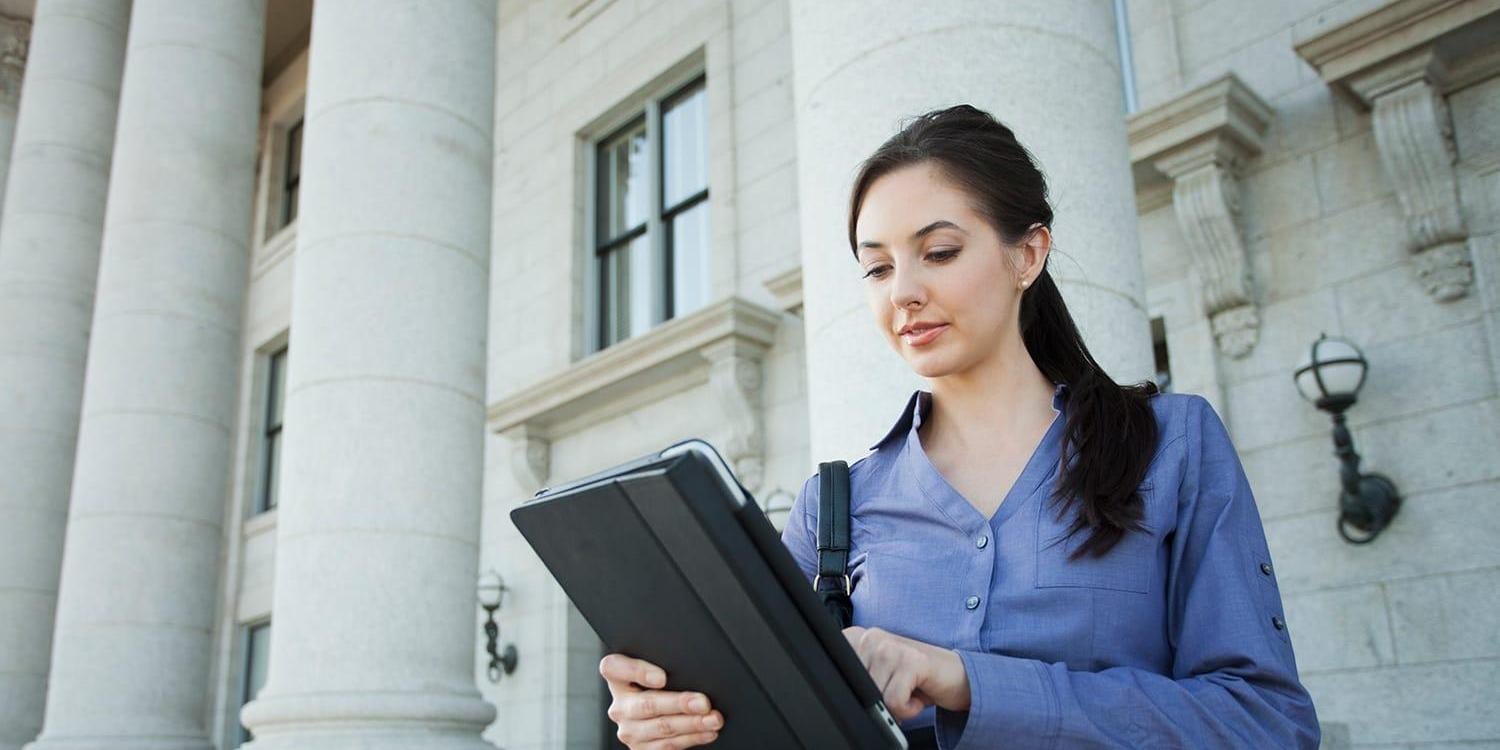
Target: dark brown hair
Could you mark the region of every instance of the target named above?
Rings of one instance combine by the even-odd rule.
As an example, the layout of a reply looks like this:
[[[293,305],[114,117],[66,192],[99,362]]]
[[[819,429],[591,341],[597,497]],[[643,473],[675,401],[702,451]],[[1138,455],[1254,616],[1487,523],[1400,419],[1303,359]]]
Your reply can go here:
[[[1131,530],[1142,530],[1143,500],[1138,492],[1156,448],[1157,426],[1149,398],[1159,390],[1149,381],[1130,386],[1117,385],[1091,356],[1045,264],[1043,270],[1022,296],[1019,323],[1025,347],[1043,374],[1053,382],[1067,385],[1067,404],[1063,438],[1062,473],[1053,496],[1060,517],[1077,507],[1068,535],[1089,528],[1089,537],[1071,553],[1075,559],[1084,555],[1103,556]],[[1023,242],[1036,224],[1050,228],[1053,220],[1044,176],[1011,130],[980,109],[964,104],[918,115],[862,162],[852,190],[848,224],[850,246],[857,259],[856,220],[866,193],[876,179],[900,168],[928,162],[970,197],[973,210],[989,222],[1008,246]]]

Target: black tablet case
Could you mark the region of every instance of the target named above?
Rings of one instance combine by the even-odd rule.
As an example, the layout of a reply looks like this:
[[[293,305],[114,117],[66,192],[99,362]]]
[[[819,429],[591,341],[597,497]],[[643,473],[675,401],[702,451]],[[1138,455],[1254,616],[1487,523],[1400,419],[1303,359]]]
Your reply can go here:
[[[732,499],[709,459],[688,451],[664,459],[656,453],[559,487],[546,489],[510,513],[514,523],[610,651],[637,656],[662,666],[668,675],[667,690],[697,690],[707,694],[726,719],[714,748],[886,748],[899,746],[867,707],[879,701],[879,692],[833,619],[823,610],[802,572],[748,492],[743,506]]]

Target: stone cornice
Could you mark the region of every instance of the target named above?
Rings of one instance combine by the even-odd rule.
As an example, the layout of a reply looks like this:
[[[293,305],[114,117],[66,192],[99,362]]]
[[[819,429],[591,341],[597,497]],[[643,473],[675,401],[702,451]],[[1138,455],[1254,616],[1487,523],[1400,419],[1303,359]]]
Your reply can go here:
[[[1264,135],[1274,111],[1233,74],[1228,74],[1160,105],[1132,116],[1127,120],[1131,163],[1154,164],[1165,161],[1169,164],[1195,150],[1200,151],[1205,142],[1214,142],[1210,154],[1248,158],[1260,153]]]
[[[1295,44],[1296,53],[1311,64],[1328,83],[1347,89],[1368,106],[1371,100],[1351,86],[1373,67],[1382,66],[1413,51],[1439,43],[1446,38],[1464,48],[1448,51],[1445,56],[1469,56],[1470,52],[1483,52],[1485,33],[1468,40],[1454,33],[1480,23],[1493,23],[1500,12],[1500,0],[1397,0],[1376,10]]]
[[[762,281],[763,286],[775,296],[778,305],[781,309],[794,314],[800,314],[803,303],[802,270],[800,265]]]
[[[711,416],[711,424],[728,428],[721,450],[751,491],[759,484],[763,449],[760,361],[773,344],[782,314],[741,298],[731,297],[586,357],[562,371],[491,404],[487,410],[488,430],[508,436],[512,442],[511,464],[518,481],[529,493],[547,484],[551,441],[591,423],[617,415],[698,384],[710,383],[724,413]]]

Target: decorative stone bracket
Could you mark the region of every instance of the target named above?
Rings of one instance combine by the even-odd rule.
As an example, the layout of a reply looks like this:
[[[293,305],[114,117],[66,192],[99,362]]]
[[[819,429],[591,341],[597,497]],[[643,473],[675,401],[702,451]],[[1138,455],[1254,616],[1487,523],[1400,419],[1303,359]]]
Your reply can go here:
[[[1380,159],[1405,216],[1407,249],[1413,254],[1417,273],[1429,295],[1440,302],[1465,297],[1474,279],[1454,167],[1457,157],[1445,94],[1469,82],[1500,72],[1500,60],[1492,41],[1500,31],[1500,0],[1399,0],[1297,44],[1296,51],[1318,70],[1323,79],[1372,112],[1372,124]]]
[[[721,411],[712,415],[697,415],[706,429],[714,428],[716,445],[749,491],[755,493],[763,482],[764,466],[763,384],[762,360],[772,345],[782,314],[733,296],[586,357],[564,371],[491,404],[487,411],[489,430],[506,436],[510,443],[510,465],[517,481],[529,495],[549,483],[551,443],[558,437],[704,383],[713,390]]]
[[[1243,163],[1261,152],[1263,136],[1273,111],[1232,73],[1152,109],[1130,117],[1128,126],[1131,156],[1139,193],[1165,180],[1171,183],[1172,205],[1203,288],[1204,314],[1208,316],[1219,350],[1232,357],[1245,357],[1257,342],[1259,321],[1251,273],[1239,222],[1238,175]]]
[[[18,104],[24,69],[29,45],[31,25],[29,21],[0,14],[0,100],[13,107]]]

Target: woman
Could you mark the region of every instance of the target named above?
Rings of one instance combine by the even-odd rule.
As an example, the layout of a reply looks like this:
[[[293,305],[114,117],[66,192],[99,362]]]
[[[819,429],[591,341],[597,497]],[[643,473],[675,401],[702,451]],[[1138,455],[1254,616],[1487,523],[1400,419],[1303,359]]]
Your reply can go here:
[[[970,105],[960,105],[916,118],[861,165],[851,199],[849,237],[877,328],[893,348],[932,388],[914,393],[892,429],[850,468],[853,625],[844,631],[910,737],[946,748],[1048,747],[1316,748],[1320,734],[1312,702],[1300,683],[1263,530],[1248,482],[1221,419],[1200,396],[1158,394],[1154,385],[1119,386],[1093,361],[1047,269],[1053,220],[1043,175],[1009,129]],[[703,694],[669,691],[663,671],[646,662],[611,653],[599,667],[614,697],[608,713],[632,748],[683,748],[711,742],[726,720]],[[803,485],[781,537],[810,580],[817,571],[816,537],[819,483],[814,475]]]

